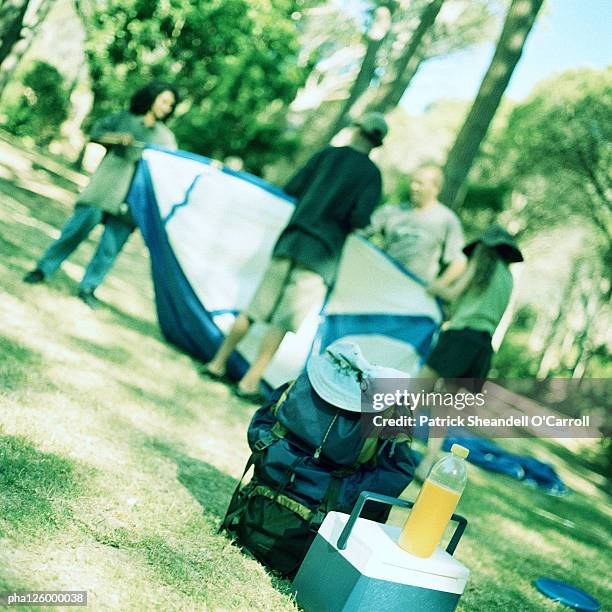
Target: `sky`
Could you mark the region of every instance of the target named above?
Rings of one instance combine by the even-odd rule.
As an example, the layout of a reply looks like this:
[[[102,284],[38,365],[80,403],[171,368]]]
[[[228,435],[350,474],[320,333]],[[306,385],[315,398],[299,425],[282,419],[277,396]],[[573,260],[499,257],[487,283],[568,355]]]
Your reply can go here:
[[[512,100],[520,101],[526,97],[537,82],[567,69],[584,67],[603,68],[612,64],[612,0],[547,0],[526,43],[521,60],[516,68],[506,93]],[[400,103],[410,114],[419,114],[432,102],[441,98],[453,98],[470,100],[474,98],[494,52],[494,42],[475,46],[442,59],[431,60],[421,67]]]

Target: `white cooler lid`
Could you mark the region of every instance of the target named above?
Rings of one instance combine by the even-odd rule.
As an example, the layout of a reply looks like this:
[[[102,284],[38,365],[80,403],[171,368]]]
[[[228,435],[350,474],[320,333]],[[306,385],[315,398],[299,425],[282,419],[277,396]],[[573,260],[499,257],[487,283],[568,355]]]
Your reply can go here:
[[[356,522],[348,539],[346,549],[338,552],[364,575],[374,578],[462,594],[469,575],[469,569],[456,559],[438,547],[430,558],[423,558],[412,555],[401,549],[397,544],[402,529],[390,525],[386,525],[360,518]],[[337,540],[349,517],[346,513],[330,512],[326,517],[318,533],[337,550]]]

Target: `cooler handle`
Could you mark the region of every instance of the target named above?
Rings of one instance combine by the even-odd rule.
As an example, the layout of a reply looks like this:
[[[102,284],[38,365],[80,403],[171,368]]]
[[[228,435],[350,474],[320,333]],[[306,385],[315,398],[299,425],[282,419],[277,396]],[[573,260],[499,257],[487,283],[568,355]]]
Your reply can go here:
[[[348,538],[367,501],[371,500],[389,505],[410,508],[414,507],[414,502],[371,492],[363,491],[360,495],[352,511],[348,520],[337,541],[337,546],[338,550],[344,550],[347,545]],[[453,555],[458,544],[468,524],[467,519],[462,516],[457,514],[452,514],[451,520],[457,522],[457,526],[446,548],[448,554]]]

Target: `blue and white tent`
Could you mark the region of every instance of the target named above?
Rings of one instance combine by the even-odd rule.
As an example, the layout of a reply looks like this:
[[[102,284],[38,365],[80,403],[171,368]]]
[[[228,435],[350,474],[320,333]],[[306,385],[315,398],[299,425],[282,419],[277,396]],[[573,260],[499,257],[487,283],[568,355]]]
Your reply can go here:
[[[247,306],[261,279],[276,240],[291,215],[293,200],[279,189],[252,175],[233,171],[202,157],[182,152],[170,152],[157,148],[147,148],[136,172],[128,199],[133,213],[150,251],[158,317],[165,337],[195,357],[204,360],[210,359],[239,311]],[[312,311],[296,334],[288,334],[265,374],[266,384],[275,387],[296,376],[302,369],[311,350],[318,353],[339,337],[358,338],[366,356],[373,362],[397,368],[414,374],[428,352],[441,320],[439,305],[425,292],[421,281],[362,237],[352,235],[347,241],[335,286],[329,294],[322,312]],[[265,325],[255,324],[228,365],[230,375],[239,379],[255,356]]]

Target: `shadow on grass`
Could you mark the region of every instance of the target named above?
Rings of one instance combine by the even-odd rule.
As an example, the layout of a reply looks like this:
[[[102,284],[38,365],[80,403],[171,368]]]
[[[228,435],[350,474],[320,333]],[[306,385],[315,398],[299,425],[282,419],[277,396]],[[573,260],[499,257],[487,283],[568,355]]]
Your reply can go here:
[[[69,191],[73,191],[76,194],[79,188],[71,179],[63,176],[56,171],[49,168],[44,162],[45,160],[42,154],[37,162],[35,158],[32,162],[32,170],[44,173],[49,181]],[[64,163],[61,160],[60,163]]]
[[[175,462],[178,468],[177,479],[202,506],[205,516],[219,522],[223,519],[233,493],[238,483],[236,479],[225,474],[209,464],[192,458],[188,456],[162,441],[153,439],[148,442],[147,446]],[[271,584],[278,592],[291,597],[291,581],[265,568]],[[239,550],[249,558],[254,559],[252,555],[238,546]]]
[[[15,224],[11,227],[6,225],[0,229],[0,261],[20,283],[25,273],[33,269],[44,252],[54,240],[36,228],[27,227],[22,224]],[[52,276],[45,281],[44,286],[66,295],[76,295],[78,291],[78,284],[60,267]],[[90,236],[80,244],[76,251],[70,254],[68,260],[84,268],[90,260],[96,247],[100,230],[94,230]],[[38,286],[28,289],[29,285],[21,284],[24,292],[35,290]],[[7,235],[13,237],[18,236],[19,240],[9,239]]]
[[[176,399],[176,394],[170,393],[166,396],[161,395],[144,389],[134,384],[129,384],[117,379],[117,383],[131,394],[145,401],[150,408],[162,412],[165,416],[169,416],[180,422],[190,423],[198,421],[198,415],[192,410],[183,406],[185,405]]]
[[[5,435],[0,435],[0,536],[8,526],[9,532],[34,532],[40,529],[47,530],[58,527],[71,516],[66,500],[77,492],[76,476],[76,463],[70,460],[54,454],[40,451],[23,438]]]
[[[124,365],[130,360],[131,356],[130,352],[123,348],[115,345],[111,347],[101,345],[77,336],[71,336],[70,340],[70,344],[106,362],[114,363],[120,365]]]
[[[37,352],[5,336],[0,336],[0,390],[5,391],[14,391],[26,385],[29,377],[33,375],[39,376],[43,365],[42,356]]]
[[[474,496],[477,501],[473,504],[469,488],[462,499],[462,510],[476,517],[482,514],[482,508],[486,509],[488,515],[497,518],[505,518],[537,533],[544,533],[552,529],[555,533],[562,533],[575,542],[597,548],[605,547],[612,536],[605,510],[583,495],[571,493],[563,497],[550,496],[537,489],[533,489],[519,483],[509,482],[507,486],[503,485],[504,476],[499,476],[500,481],[489,488],[480,487]],[[575,526],[567,526],[566,521],[570,521]],[[544,512],[544,516],[537,512]]]
[[[579,472],[580,476],[584,478],[607,493],[608,495],[612,495],[612,473],[609,467],[605,466],[603,462],[594,460],[592,453],[585,449],[580,453],[573,452],[566,447],[551,440],[546,439],[542,439],[541,443],[544,448],[569,465]],[[589,477],[589,472],[594,472],[606,478],[605,484],[603,486]]]
[[[16,591],[30,591],[34,589],[24,584],[23,579],[18,574],[9,572],[8,568],[2,567],[0,570],[0,593],[4,593]],[[28,612],[38,612],[42,608],[31,606],[19,606],[12,603],[10,607],[11,612],[27,611]]]
[[[47,197],[29,189],[26,185],[22,184],[20,178],[13,182],[5,180],[0,180],[0,192],[5,196],[12,198],[28,209],[32,217],[36,219],[52,226],[57,227],[58,221],[63,224],[67,218],[65,205],[57,202],[51,198]]]
[[[120,324],[143,335],[155,338],[163,342],[166,342],[158,325],[149,321],[129,314],[106,302],[104,305],[105,310],[109,311],[119,319]]]
[[[25,271],[23,267],[14,261],[15,256],[21,256],[29,260],[35,261],[36,257],[40,255],[38,247],[27,240],[27,236],[24,236],[25,240],[12,239],[15,235],[9,232],[5,226],[3,231],[0,232],[0,255],[5,265],[21,274]],[[22,226],[15,226],[21,230]]]
[[[146,442],[146,446],[176,463],[178,470],[177,479],[184,486],[203,508],[205,516],[219,520],[223,518],[233,492],[237,484],[237,480],[207,463],[190,457],[174,447],[160,440],[152,439]]]

